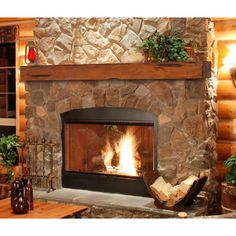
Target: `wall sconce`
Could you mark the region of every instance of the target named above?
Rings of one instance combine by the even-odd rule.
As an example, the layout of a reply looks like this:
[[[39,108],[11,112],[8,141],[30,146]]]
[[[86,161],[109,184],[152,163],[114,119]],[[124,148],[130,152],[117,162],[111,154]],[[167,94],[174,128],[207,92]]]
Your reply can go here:
[[[230,43],[226,45],[226,49],[227,48],[229,52],[227,56],[223,59],[223,62],[224,66],[227,66],[229,70],[232,81],[235,87],[236,87],[236,44],[234,43]]]
[[[38,49],[34,42],[33,41],[29,41],[26,46],[25,49],[25,63],[28,65],[35,65],[37,63],[38,55]]]
[[[236,67],[232,67],[231,66],[230,71],[231,78],[235,87],[236,87]]]

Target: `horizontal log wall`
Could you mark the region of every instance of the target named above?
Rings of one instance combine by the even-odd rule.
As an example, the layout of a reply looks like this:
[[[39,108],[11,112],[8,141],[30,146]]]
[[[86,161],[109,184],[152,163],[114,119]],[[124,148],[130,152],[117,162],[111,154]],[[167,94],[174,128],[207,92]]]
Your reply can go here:
[[[24,59],[25,51],[25,47],[28,41],[33,40],[34,38],[33,29],[34,31],[35,21],[33,19],[27,20],[26,20],[18,22],[19,28],[19,37],[17,43],[17,66],[18,70],[17,75],[17,79],[16,77],[17,83],[16,91],[17,97],[16,101],[17,107],[17,120],[16,131],[17,135],[19,135],[22,142],[25,138],[26,123],[25,112],[25,106],[26,108],[25,99],[25,90],[24,83],[20,83],[20,69],[19,71],[20,66],[26,65],[25,64]]]
[[[218,173],[218,179],[220,182],[225,180],[225,174],[227,171],[223,164],[223,161],[232,155],[236,155],[236,89],[231,78],[230,72],[230,68],[223,65],[223,59],[227,56],[229,52],[226,46],[227,42],[236,43],[235,32],[236,20],[232,19],[223,19],[215,22],[215,34],[218,41],[218,83],[217,92],[218,114],[219,121],[218,128],[217,153],[218,155],[217,167]]]

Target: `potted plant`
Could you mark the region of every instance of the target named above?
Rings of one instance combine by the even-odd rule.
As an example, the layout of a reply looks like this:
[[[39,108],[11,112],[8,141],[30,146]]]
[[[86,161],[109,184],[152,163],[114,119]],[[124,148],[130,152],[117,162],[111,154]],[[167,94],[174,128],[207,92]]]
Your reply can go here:
[[[7,182],[9,182],[11,181],[14,174],[12,167],[18,164],[18,155],[17,150],[16,148],[20,146],[19,138],[14,134],[12,135],[5,136],[3,135],[0,139],[0,164],[4,167],[6,168],[7,178]]]
[[[136,45],[136,47],[139,51],[143,53],[147,61],[167,62],[176,61],[180,62],[183,61],[189,61],[191,60],[191,56],[189,55],[185,46],[186,46],[183,40],[179,35],[178,33],[170,33],[162,34],[157,31],[155,31],[152,35],[145,39],[144,39],[140,45]]]
[[[226,159],[223,164],[227,168],[227,172],[225,175],[225,181],[221,183],[221,205],[223,213],[227,213],[229,212],[236,211],[236,155],[232,155]]]

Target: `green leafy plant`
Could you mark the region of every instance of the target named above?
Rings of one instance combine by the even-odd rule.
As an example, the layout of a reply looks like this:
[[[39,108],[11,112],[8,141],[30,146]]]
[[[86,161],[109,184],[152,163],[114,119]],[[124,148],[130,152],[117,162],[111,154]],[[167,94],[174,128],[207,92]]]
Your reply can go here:
[[[179,33],[166,34],[162,34],[157,31],[155,31],[152,35],[142,41],[141,45],[136,45],[137,49],[143,53],[146,57],[148,61],[168,62],[169,61],[187,61],[189,58],[188,54],[185,48],[184,42],[178,34]]]
[[[224,161],[224,166],[228,168],[228,171],[225,176],[225,179],[228,184],[236,184],[236,156],[234,155],[231,156]]]
[[[6,167],[8,174],[8,182],[11,181],[12,178],[14,174],[12,168],[12,166],[16,165],[18,161],[17,157],[18,157],[17,151],[16,148],[20,146],[19,138],[14,134],[12,135],[5,136],[3,135],[0,139],[0,163],[4,166]]]

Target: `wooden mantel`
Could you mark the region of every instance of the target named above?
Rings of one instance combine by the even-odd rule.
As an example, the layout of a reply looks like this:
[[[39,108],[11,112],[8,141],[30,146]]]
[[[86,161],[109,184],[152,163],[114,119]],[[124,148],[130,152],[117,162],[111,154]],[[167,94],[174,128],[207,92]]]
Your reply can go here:
[[[211,63],[207,61],[201,62],[179,62],[157,63],[129,63],[107,64],[80,64],[74,65],[51,65],[29,66],[25,66],[21,67],[21,81],[43,81],[56,80],[60,81],[71,80],[96,80],[119,79],[129,80],[150,79],[200,79],[207,78],[211,77]]]

